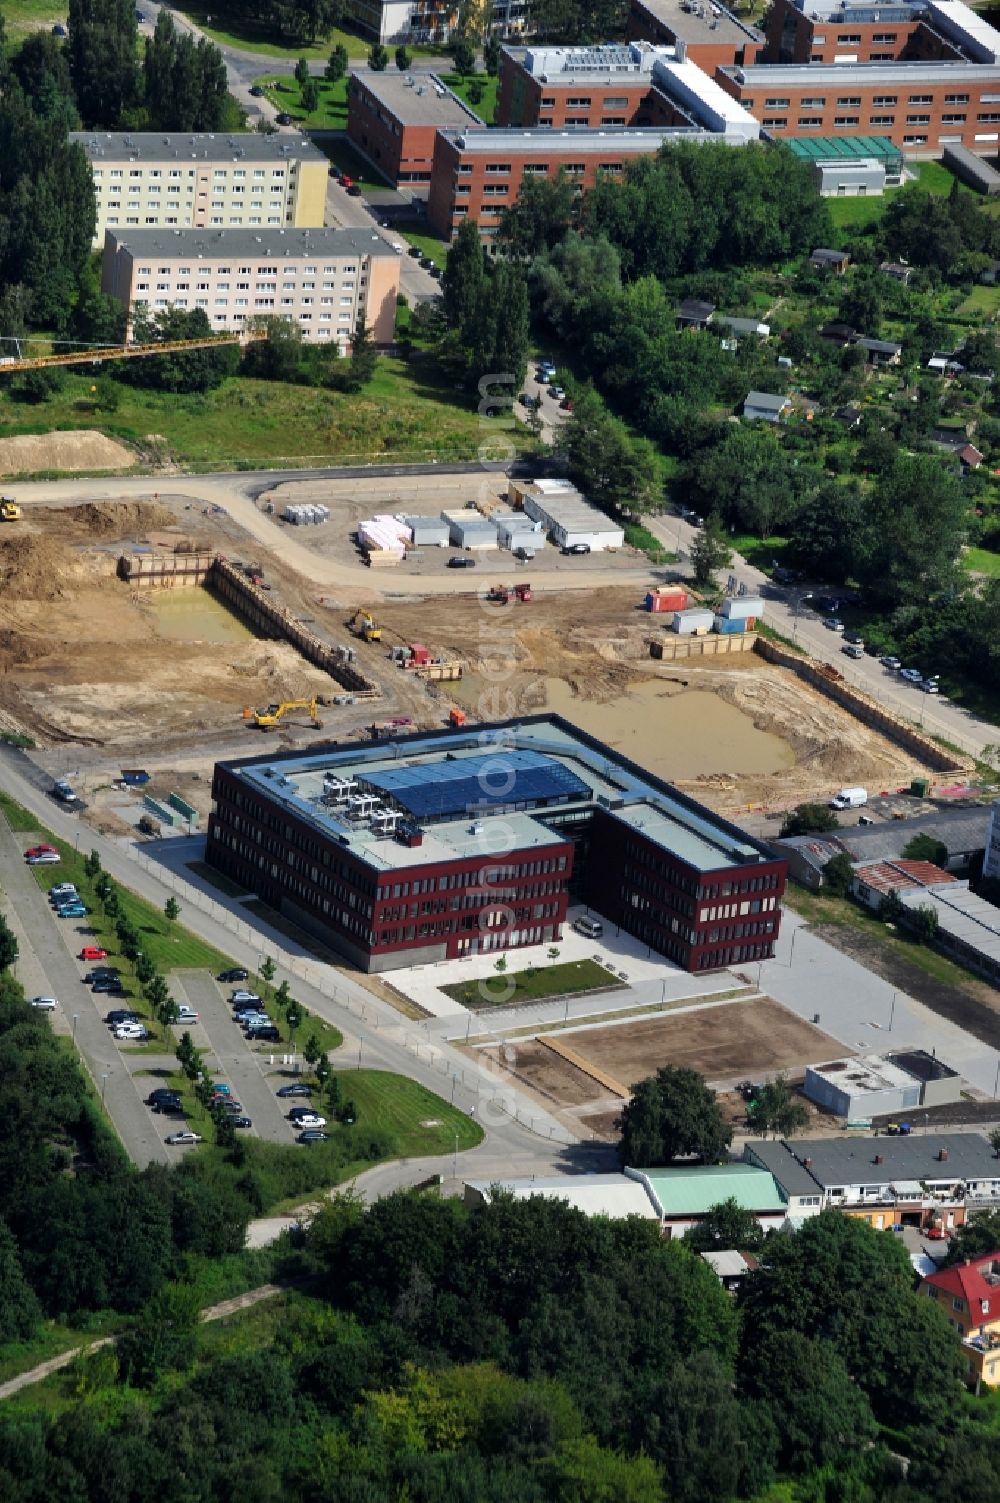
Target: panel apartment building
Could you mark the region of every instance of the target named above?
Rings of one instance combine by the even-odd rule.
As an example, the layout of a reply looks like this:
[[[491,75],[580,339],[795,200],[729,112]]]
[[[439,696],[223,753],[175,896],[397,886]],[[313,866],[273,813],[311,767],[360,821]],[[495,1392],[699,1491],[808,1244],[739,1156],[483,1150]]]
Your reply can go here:
[[[381,236],[365,230],[319,228],[258,231],[248,229],[107,231],[103,260],[102,291],[118,299],[128,311],[130,324],[140,304],[154,314],[170,308],[203,309],[216,332],[239,332],[248,321],[268,315],[295,318],[308,342],[333,341],[346,353],[359,318],[363,317],[378,344],[387,345],[393,338],[401,258]]]
[[[69,138],[82,148],[91,164],[97,209],[94,246],[102,246],[106,230],[122,231],[143,229],[320,227],[324,222],[329,162],[316,146],[304,135],[75,132]]]
[[[773,955],[787,865],[727,821],[555,715],[538,715],[491,726],[405,735],[391,744],[326,748],[216,764],[206,855],[208,862],[369,972],[557,941],[571,901],[581,901],[692,973]]]

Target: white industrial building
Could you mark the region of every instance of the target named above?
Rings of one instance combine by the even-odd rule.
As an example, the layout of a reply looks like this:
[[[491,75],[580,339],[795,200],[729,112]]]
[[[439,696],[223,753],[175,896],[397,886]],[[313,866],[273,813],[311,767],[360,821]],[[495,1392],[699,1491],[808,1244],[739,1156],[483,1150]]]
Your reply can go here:
[[[645,1184],[622,1173],[555,1176],[497,1182],[485,1181],[468,1181],[464,1187],[464,1197],[467,1205],[487,1204],[497,1192],[522,1200],[537,1196],[560,1201],[589,1215],[600,1215],[615,1219],[635,1216],[650,1220],[661,1220],[660,1211],[649,1194]]]
[[[410,529],[412,541],[415,546],[429,546],[446,547],[449,541],[450,531],[448,522],[440,517],[409,515],[405,515],[402,519]]]
[[[594,552],[620,548],[624,543],[624,529],[614,525],[606,514],[590,504],[570,481],[543,479],[528,482],[511,479],[508,494],[513,505],[522,508],[527,517],[541,524],[557,547],[570,548],[584,545]]]
[[[806,1068],[803,1092],[807,1098],[835,1115],[851,1121],[869,1120],[876,1116],[891,1116],[960,1100],[962,1081],[957,1072],[933,1055],[918,1049],[838,1060]]]
[[[886,170],[884,165],[874,159],[860,159],[846,158],[842,160],[831,159],[814,162],[813,167],[813,178],[820,195],[825,197],[880,196],[884,193],[886,185]]]

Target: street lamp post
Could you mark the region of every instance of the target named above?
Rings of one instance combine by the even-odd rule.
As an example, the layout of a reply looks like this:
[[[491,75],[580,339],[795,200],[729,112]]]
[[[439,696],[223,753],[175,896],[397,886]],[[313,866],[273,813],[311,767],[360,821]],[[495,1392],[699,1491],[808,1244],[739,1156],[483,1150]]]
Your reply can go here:
[[[72,1016],[72,1040],[75,1047],[76,1034],[78,1021],[78,1014],[74,1013]]]
[[[103,1108],[105,1103],[106,1087],[109,1077],[109,1073],[102,1073],[101,1077],[102,1083],[101,1103]]]
[[[457,1168],[458,1143],[459,1141],[457,1128],[454,1134],[454,1151],[453,1172],[453,1176],[456,1181],[458,1177]]]
[[[890,1014],[889,1024],[888,1029],[892,1032],[895,1008],[898,994],[895,990],[892,996]]]

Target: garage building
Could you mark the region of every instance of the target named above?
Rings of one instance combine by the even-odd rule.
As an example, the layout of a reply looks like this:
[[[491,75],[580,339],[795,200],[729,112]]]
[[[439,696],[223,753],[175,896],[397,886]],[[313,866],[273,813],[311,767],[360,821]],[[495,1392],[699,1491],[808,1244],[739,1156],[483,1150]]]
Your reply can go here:
[[[540,523],[551,536],[553,543],[562,548],[584,545],[594,552],[620,548],[624,543],[624,530],[613,524],[608,516],[590,504],[576,487],[564,480],[543,479],[532,481],[513,480],[509,482],[509,498],[514,506],[520,506],[527,516]]]

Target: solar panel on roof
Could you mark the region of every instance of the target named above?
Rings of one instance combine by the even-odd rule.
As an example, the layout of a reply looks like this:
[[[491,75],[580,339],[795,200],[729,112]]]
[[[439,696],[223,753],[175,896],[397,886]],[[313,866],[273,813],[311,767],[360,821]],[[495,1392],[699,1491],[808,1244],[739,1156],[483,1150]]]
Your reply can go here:
[[[517,805],[538,806],[589,796],[591,789],[574,773],[558,761],[533,752],[502,749],[486,755],[365,772],[363,782],[390,797],[417,819],[440,819]]]

